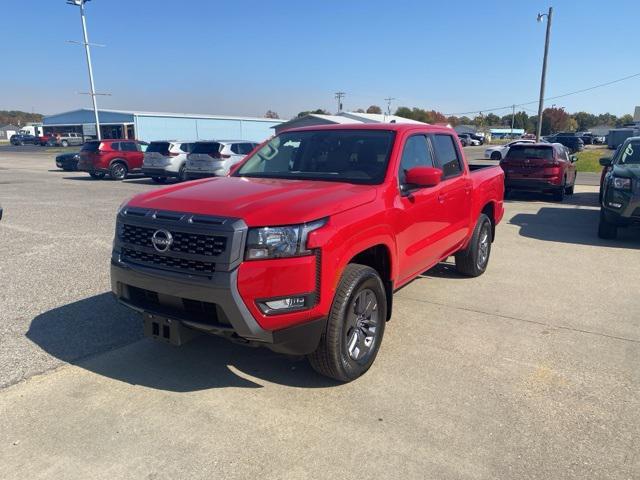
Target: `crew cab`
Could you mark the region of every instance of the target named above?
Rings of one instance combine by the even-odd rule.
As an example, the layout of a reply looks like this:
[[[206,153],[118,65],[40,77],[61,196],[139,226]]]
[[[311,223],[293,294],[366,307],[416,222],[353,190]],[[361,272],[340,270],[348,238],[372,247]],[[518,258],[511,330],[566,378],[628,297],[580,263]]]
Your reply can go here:
[[[624,142],[613,158],[604,158],[600,160],[601,165],[607,169],[602,186],[600,219],[598,233],[599,237],[605,239],[615,239],[619,228],[629,226],[633,224],[640,224],[640,137],[631,137]]]
[[[503,217],[503,171],[497,166],[469,166],[455,132],[447,127],[410,124],[345,124],[285,130],[257,148],[226,177],[216,177],[173,185],[138,195],[123,203],[118,210],[111,262],[111,289],[120,302],[143,313],[144,333],[167,343],[182,344],[197,332],[220,335],[241,343],[266,346],[279,353],[307,355],[312,366],[320,373],[343,382],[356,379],[370,368],[380,347],[387,321],[392,317],[393,292],[452,255],[459,273],[479,277],[487,268],[496,226]]]
[[[505,189],[508,195],[509,191],[514,190],[540,191],[545,193],[550,192],[556,201],[563,201],[566,194],[573,195],[577,173],[575,164],[577,157],[571,154],[568,148],[558,143],[535,143],[531,144],[517,144],[510,147],[505,158],[499,164],[505,172]]]
[[[141,171],[144,153],[148,144],[145,142],[127,139],[106,139],[99,141],[90,141],[85,143],[80,150],[80,158],[77,168],[78,170],[88,172],[92,178],[99,179],[103,178],[108,174],[113,180],[122,180],[126,178],[129,173]]]

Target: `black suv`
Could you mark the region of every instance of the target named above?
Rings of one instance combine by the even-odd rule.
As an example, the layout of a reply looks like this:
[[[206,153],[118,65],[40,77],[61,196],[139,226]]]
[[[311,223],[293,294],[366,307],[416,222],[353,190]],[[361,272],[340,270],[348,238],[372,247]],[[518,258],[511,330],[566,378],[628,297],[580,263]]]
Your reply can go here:
[[[28,134],[15,134],[10,137],[10,143],[15,146],[28,144],[32,144],[34,145],[39,144],[39,140],[36,136]]]
[[[545,137],[545,140],[547,140],[551,143],[560,143],[566,147],[570,150],[572,154],[584,150],[584,143],[582,139],[573,132],[561,132],[549,137]]]
[[[608,169],[603,181],[600,217],[598,236],[604,239],[616,239],[618,228],[628,226],[635,223],[640,224],[640,137],[631,137],[626,140],[613,158],[607,157],[600,159],[600,164]]]

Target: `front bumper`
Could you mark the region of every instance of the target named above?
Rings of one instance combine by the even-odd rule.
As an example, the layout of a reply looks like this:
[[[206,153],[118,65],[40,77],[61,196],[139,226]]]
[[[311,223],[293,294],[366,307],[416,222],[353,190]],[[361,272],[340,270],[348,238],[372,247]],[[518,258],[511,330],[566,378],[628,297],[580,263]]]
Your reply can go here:
[[[640,184],[634,185],[635,189],[635,194],[631,191],[619,190],[608,188],[603,198],[602,207],[606,220],[619,226],[627,226],[633,224],[640,223]],[[615,205],[621,205],[618,207]]]
[[[517,190],[536,191],[547,191],[556,190],[563,187],[559,178],[549,178],[539,179],[537,178],[531,179],[513,178],[505,177],[505,188]]]
[[[169,319],[191,329],[247,343],[263,345],[276,352],[295,355],[304,355],[312,352],[316,349],[327,321],[323,318],[308,321],[304,323],[276,330],[267,330],[261,327],[248,309],[240,296],[237,285],[239,268],[229,272],[217,272],[207,279],[183,278],[143,267],[128,265],[112,258],[111,269],[111,279],[112,291],[120,302],[146,315]]]

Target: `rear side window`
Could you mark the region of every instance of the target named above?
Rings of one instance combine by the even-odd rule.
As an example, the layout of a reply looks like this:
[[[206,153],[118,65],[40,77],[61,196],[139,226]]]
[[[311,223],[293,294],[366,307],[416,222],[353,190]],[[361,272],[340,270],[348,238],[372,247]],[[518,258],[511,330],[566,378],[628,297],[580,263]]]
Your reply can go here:
[[[120,145],[120,150],[125,151],[133,152],[138,151],[138,149],[135,143],[133,142],[121,142]]]
[[[240,143],[242,144],[238,144],[238,149],[240,154],[246,155],[250,153],[254,148],[256,144],[250,143]]]
[[[146,152],[153,153],[155,152],[164,154],[168,152],[171,145],[167,142],[151,142],[148,147],[146,151]]]
[[[221,144],[217,142],[198,142],[194,144],[193,149],[191,153],[206,154],[219,153],[221,146]]]
[[[532,147],[530,146],[518,145],[510,148],[507,154],[506,158],[511,159],[538,159],[553,160],[553,147],[539,146]]]
[[[87,142],[82,146],[81,151],[86,152],[95,152],[99,151],[100,142]]]
[[[409,137],[405,143],[400,164],[400,169],[398,173],[400,185],[405,184],[405,179],[406,171],[415,167],[433,167],[434,165],[433,159],[429,147],[427,139],[425,135],[416,135]]]
[[[117,151],[121,150],[120,143],[118,142],[113,142],[109,144],[111,145],[110,146],[111,150]]]
[[[446,178],[452,177],[460,174],[462,170],[456,147],[452,136],[444,134],[437,134],[432,136],[432,142],[438,167],[443,170],[443,177]]]
[[[235,144],[231,144],[230,149],[234,154],[238,154],[242,153],[241,150],[241,145],[243,144],[233,143]]]

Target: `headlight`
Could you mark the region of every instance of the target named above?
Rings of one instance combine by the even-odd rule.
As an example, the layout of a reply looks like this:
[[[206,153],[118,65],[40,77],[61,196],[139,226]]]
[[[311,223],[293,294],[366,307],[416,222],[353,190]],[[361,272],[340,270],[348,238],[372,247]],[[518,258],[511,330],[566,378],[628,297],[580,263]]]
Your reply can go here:
[[[615,177],[613,177],[613,185],[614,189],[627,190],[631,190],[631,179],[627,178]]]
[[[306,255],[312,254],[307,247],[307,237],[309,233],[321,227],[326,224],[326,218],[321,220],[299,225],[272,227],[253,228],[249,230],[248,235],[246,248],[245,259],[250,260],[290,257]]]

